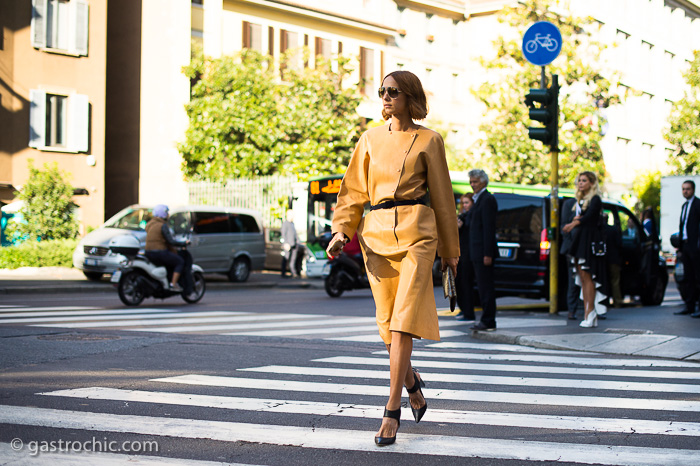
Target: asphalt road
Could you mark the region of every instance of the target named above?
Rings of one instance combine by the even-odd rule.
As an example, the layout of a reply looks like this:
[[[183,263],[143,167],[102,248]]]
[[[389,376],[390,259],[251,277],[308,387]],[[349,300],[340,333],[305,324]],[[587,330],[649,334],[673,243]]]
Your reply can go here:
[[[558,351],[488,343],[470,337],[465,325],[442,317],[443,343],[416,341],[413,361],[428,384],[425,394],[430,406],[424,420],[416,425],[405,408],[396,445],[380,449],[372,443],[387,392],[388,359],[372,327],[373,304],[369,290],[355,291],[337,299],[327,298],[321,289],[274,288],[209,291],[200,305],[187,305],[175,298],[161,302],[150,300],[135,310],[122,306],[115,293],[3,296],[0,313],[0,464],[127,464],[254,464],[258,465],[415,464],[525,465],[560,464],[697,465],[700,430],[700,365],[688,362]],[[522,320],[524,311],[507,311],[500,322]],[[158,451],[133,454],[123,451],[153,448],[157,442]],[[548,316],[541,312],[527,315],[533,320]],[[103,450],[96,456],[76,449]],[[73,451],[49,451],[60,447]]]

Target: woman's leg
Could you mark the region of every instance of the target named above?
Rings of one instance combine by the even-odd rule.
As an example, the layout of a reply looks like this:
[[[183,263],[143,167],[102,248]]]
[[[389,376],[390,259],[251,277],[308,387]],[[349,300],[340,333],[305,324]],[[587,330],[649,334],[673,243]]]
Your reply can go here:
[[[404,384],[413,387],[413,377],[410,362],[413,341],[411,335],[405,333],[391,331],[392,341],[391,345],[387,345],[390,355],[390,395],[386,407],[389,410],[395,410],[400,408],[401,404],[401,396]],[[392,437],[396,435],[397,428],[398,424],[396,420],[384,417],[376,437]],[[411,379],[408,379],[409,371]]]
[[[409,400],[412,407],[418,409],[422,407],[425,403],[424,398],[421,392],[418,391],[414,393],[409,393]],[[408,367],[406,371],[406,375],[404,380],[404,384],[408,389],[413,388],[415,381],[413,369],[409,359]],[[386,344],[387,350],[391,356],[391,344]],[[412,339],[411,341],[411,348],[412,346]]]
[[[581,280],[585,313],[584,318],[585,320],[587,318],[590,312],[594,309],[595,303],[594,304],[596,291],[595,288],[595,283],[593,282],[591,274],[587,270],[582,269],[580,265],[577,265],[578,272]]]

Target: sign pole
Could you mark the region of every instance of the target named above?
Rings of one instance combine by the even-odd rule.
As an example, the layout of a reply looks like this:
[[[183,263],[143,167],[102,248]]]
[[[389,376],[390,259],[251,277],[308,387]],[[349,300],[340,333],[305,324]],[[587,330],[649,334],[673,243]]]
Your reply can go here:
[[[555,138],[555,143],[551,147],[550,153],[551,157],[551,170],[550,223],[551,230],[550,241],[550,295],[549,310],[550,314],[556,314],[558,311],[558,283],[559,273],[558,269],[559,261],[559,204],[558,199],[559,177],[558,170],[559,172],[558,155],[559,151],[558,144],[558,134]],[[558,75],[552,75],[552,87],[558,89]],[[558,127],[559,112],[557,111],[554,117],[556,122],[555,128],[558,133]],[[544,66],[542,74],[544,77]],[[558,91],[556,94],[558,100]]]

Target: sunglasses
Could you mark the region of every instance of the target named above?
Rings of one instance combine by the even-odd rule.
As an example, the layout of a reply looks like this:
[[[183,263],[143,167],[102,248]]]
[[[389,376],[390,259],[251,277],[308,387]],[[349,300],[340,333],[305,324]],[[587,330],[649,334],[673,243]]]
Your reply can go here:
[[[378,90],[378,94],[380,99],[384,99],[383,98],[386,91],[391,99],[396,99],[402,91],[394,87],[380,87]]]

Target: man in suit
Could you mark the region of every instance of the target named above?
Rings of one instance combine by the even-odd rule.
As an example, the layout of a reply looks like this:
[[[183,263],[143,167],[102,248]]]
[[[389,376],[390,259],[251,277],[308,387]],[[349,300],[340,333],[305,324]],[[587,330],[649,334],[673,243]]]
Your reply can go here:
[[[568,320],[576,320],[576,313],[579,308],[583,310],[583,303],[580,296],[580,288],[575,282],[576,270],[572,263],[572,257],[570,254],[570,250],[573,239],[574,231],[564,232],[562,227],[572,222],[575,215],[574,206],[576,202],[575,197],[565,200],[562,206],[560,224],[562,228],[561,233],[561,242],[560,253],[566,256],[567,275],[568,279],[567,294],[567,298]]]
[[[488,184],[488,175],[481,169],[469,170],[470,184],[474,193],[470,229],[469,249],[483,311],[480,322],[471,327],[471,329],[481,331],[492,331],[496,329],[496,308],[494,280],[494,262],[498,252],[496,237],[496,218],[498,210],[498,205],[496,199],[486,188]]]
[[[686,180],[682,185],[682,193],[686,201],[682,206],[679,227],[679,235],[681,246],[679,250],[680,259],[683,264],[685,277],[681,285],[685,289],[684,298],[686,308],[674,314],[678,315],[692,314],[692,317],[700,317],[700,313],[695,309],[700,289],[698,282],[700,278],[700,251],[698,242],[700,238],[700,200],[695,195],[695,183],[691,180]]]

